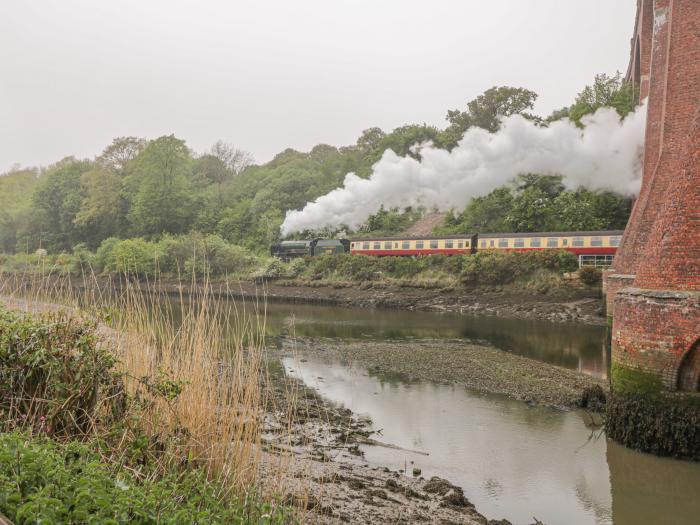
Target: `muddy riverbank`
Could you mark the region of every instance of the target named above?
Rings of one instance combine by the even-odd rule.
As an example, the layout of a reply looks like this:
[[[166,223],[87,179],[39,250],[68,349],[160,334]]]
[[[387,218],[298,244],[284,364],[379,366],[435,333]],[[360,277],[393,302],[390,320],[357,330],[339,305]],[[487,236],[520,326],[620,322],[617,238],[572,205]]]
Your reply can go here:
[[[286,374],[276,361],[270,361],[271,408],[266,415],[261,466],[263,476],[279,476],[278,463],[286,457],[289,461],[279,485],[284,487],[284,500],[302,510],[304,523],[330,524],[335,523],[417,523],[509,525],[507,520],[490,520],[479,513],[460,488],[445,479],[433,476],[428,479],[421,476],[421,471],[409,464],[403,469],[392,469],[367,463],[360,446],[393,447],[374,438],[371,422],[325,399],[302,382]]]
[[[600,388],[603,393],[607,391],[607,381],[567,369],[499,350],[486,345],[469,344],[463,341],[435,340],[398,341],[356,341],[346,342],[335,339],[301,338],[279,337],[277,341],[280,355],[289,356],[300,354],[315,356],[327,361],[354,362],[360,363],[368,369],[369,373],[386,376],[395,375],[405,381],[419,380],[447,384],[453,383],[463,385],[473,391],[505,395],[528,403],[563,409],[579,407],[585,392]]]
[[[294,282],[274,281],[259,283],[248,281],[229,280],[206,283],[214,295],[231,298],[242,298],[260,301],[341,306],[345,307],[374,308],[415,311],[450,312],[473,316],[487,316],[526,320],[540,320],[559,323],[575,323],[591,325],[606,325],[602,298],[593,296],[590,290],[585,293],[574,287],[567,293],[552,293],[544,294],[526,290],[474,290],[462,288],[418,288],[393,285],[381,282],[351,283],[307,283],[303,285]],[[41,281],[43,288],[70,287],[92,294],[97,287],[101,292],[123,289],[125,284],[122,278],[103,276],[84,279],[71,279],[69,283],[59,276],[51,276]],[[201,287],[188,282],[161,279],[147,282],[131,281],[130,286],[135,286],[147,293],[189,294]],[[25,292],[32,283],[30,277],[23,283],[21,278],[13,285]]]
[[[244,296],[260,295],[261,289],[268,300],[290,302],[306,302],[368,308],[382,308],[444,312],[455,312],[468,315],[484,315],[518,319],[546,320],[552,322],[572,322],[603,325],[605,320],[601,299],[594,297],[546,295],[532,292],[484,291],[461,289],[430,289],[389,286],[378,283],[350,287],[285,285],[272,283],[261,285],[243,282],[235,289]]]

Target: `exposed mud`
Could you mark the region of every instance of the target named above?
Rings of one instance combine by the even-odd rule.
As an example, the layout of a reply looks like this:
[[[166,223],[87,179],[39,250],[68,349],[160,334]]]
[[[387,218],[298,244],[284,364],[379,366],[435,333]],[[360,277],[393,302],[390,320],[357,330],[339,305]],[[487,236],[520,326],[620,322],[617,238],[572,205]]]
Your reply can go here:
[[[558,408],[567,409],[585,405],[592,410],[600,410],[604,403],[604,394],[607,390],[607,381],[570,370],[499,350],[489,346],[472,344],[461,341],[437,340],[392,341],[361,341],[345,342],[334,339],[294,339],[282,337],[277,339],[279,350],[287,356],[299,352],[326,360],[334,360],[344,362],[356,361],[367,367],[370,374],[385,375],[399,374],[404,380],[424,380],[442,383],[458,383],[476,391],[506,395],[529,403]],[[603,396],[603,401],[592,405],[591,390],[600,392]]]
[[[279,462],[287,460],[287,466],[280,484],[285,490],[284,501],[302,510],[304,523],[350,523],[355,524],[380,523],[416,523],[509,525],[508,520],[489,520],[478,512],[459,487],[440,477],[424,479],[419,469],[393,471],[384,467],[371,466],[365,462],[360,445],[392,446],[373,440],[369,421],[359,418],[349,410],[334,405],[296,379],[288,377],[275,362],[271,362],[271,404],[276,407],[270,410],[266,419],[262,463],[263,475],[279,475]]]
[[[241,282],[230,286],[230,293],[241,296],[265,296],[269,301],[324,304],[370,308],[382,308],[444,312],[453,312],[469,315],[485,315],[519,319],[534,319],[555,322],[575,322],[587,324],[604,325],[606,321],[601,298],[592,297],[563,297],[523,292],[489,291],[472,291],[464,289],[431,289],[395,287],[369,283],[351,287],[286,285],[271,283],[260,284]]]

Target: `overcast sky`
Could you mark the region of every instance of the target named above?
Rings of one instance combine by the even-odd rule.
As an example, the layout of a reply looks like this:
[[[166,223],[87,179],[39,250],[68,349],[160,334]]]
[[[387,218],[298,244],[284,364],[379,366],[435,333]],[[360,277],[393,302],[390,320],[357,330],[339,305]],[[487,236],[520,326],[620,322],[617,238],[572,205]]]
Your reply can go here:
[[[540,94],[536,110],[543,115],[568,104],[598,72],[626,71],[636,6],[636,0],[258,0],[254,1],[100,0],[3,0],[0,4],[0,173],[17,162],[23,166],[52,163],[65,156],[94,157],[116,136],[130,135],[152,138],[172,132],[199,153],[221,138],[252,152],[259,163],[288,147],[305,151],[319,143],[351,145],[363,129],[376,125],[387,131],[407,123],[429,123],[444,128],[447,109],[464,108],[467,101],[494,85],[523,86]]]

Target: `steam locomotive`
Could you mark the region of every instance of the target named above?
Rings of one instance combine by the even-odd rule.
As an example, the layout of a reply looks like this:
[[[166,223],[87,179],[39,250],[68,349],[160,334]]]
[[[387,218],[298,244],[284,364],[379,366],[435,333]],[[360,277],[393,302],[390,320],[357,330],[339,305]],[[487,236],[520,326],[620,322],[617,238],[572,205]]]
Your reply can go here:
[[[479,250],[512,251],[523,251],[553,249],[566,250],[578,256],[580,266],[610,266],[624,231],[614,230],[609,231],[555,232],[517,233],[475,233],[471,234],[415,237],[372,237],[349,239],[319,239],[295,241],[285,241],[271,246],[271,255],[275,256],[287,261],[295,257],[345,253],[359,254],[371,256],[420,256],[436,254],[454,255],[459,254],[472,254]]]

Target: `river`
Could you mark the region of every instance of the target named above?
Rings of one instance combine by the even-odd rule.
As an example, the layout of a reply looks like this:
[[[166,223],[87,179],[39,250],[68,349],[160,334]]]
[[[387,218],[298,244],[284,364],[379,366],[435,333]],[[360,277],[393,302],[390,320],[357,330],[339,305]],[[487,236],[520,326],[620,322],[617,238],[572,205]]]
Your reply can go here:
[[[695,525],[700,522],[700,464],[659,457],[631,451],[605,438],[603,430],[587,428],[583,411],[564,411],[527,404],[501,395],[475,393],[462,386],[409,380],[396,374],[382,375],[357,363],[324,360],[317,355],[306,355],[300,354],[282,359],[287,372],[329,399],[371,419],[376,439],[409,451],[373,446],[361,446],[368,464],[388,467],[394,470],[420,468],[424,477],[441,476],[462,487],[467,498],[489,519],[507,519],[516,524],[532,523],[534,517],[545,523],[574,525],[601,524],[630,525],[659,524]],[[291,335],[308,338],[336,338],[344,340],[390,340],[407,345],[419,339],[459,341],[492,345],[499,349],[606,379],[610,361],[606,343],[605,327],[466,316],[456,314],[345,308],[329,306],[269,303],[265,306],[266,336]],[[245,311],[254,310],[248,302]]]
[[[605,438],[604,431],[587,428],[583,412],[557,410],[530,405],[501,396],[478,394],[460,386],[407,381],[397,377],[377,375],[356,363],[327,362],[305,355],[283,359],[287,371],[328,398],[372,419],[379,440],[417,453],[372,446],[362,446],[367,463],[398,469],[420,467],[423,476],[440,475],[461,486],[480,512],[491,518],[505,518],[515,523],[531,523],[534,517],[548,524],[697,524],[700,519],[700,464],[652,456],[628,450]],[[395,340],[407,343],[422,338],[485,342],[500,349],[605,378],[609,367],[604,327],[402,311],[355,309],[305,305],[267,304],[267,331],[269,335],[290,334],[306,337]]]

